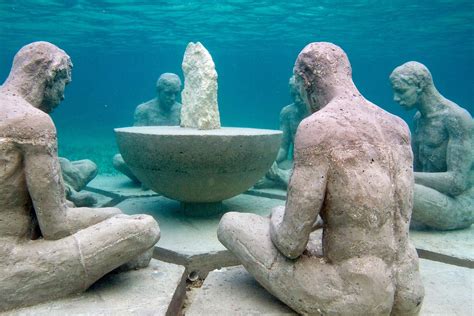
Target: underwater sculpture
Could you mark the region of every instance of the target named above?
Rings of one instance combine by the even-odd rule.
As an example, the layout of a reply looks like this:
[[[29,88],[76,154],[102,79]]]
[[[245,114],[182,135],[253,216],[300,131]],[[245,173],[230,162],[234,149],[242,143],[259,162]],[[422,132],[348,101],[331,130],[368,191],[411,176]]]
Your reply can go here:
[[[180,125],[181,104],[176,101],[178,93],[181,91],[181,80],[175,73],[164,73],[157,79],[156,87],[157,97],[150,100],[137,106],[134,115],[134,126],[169,126]],[[113,159],[113,164],[114,168],[127,176],[133,181],[140,184],[140,182],[127,165],[120,154],[116,154]]]
[[[56,129],[48,113],[52,111],[62,100],[65,87],[70,81],[72,64],[68,55],[62,50],[48,42],[36,42],[22,47],[15,56],[10,74],[0,89],[0,159],[2,165],[0,175],[0,311],[41,302],[83,291],[105,274],[125,264],[130,268],[145,266],[151,257],[144,258],[159,238],[159,227],[152,217],[144,215],[128,216],[121,214],[118,208],[68,208],[57,153]]]
[[[293,75],[289,80],[289,85],[291,97],[294,102],[284,107],[283,108],[280,113],[280,128],[283,132],[282,141],[276,160],[265,177],[260,180],[254,187],[257,188],[270,188],[275,187],[287,189],[289,179],[293,165],[293,151],[294,143],[297,127],[303,119],[309,115],[308,108],[302,99],[295,85],[295,78]]]
[[[412,142],[414,157],[414,165],[415,189],[412,222],[414,228],[423,228],[423,226],[440,230],[449,230],[470,227],[474,220],[474,176],[473,143],[474,123],[469,112],[442,96],[435,87],[431,74],[426,66],[420,63],[412,61],[395,68],[390,77],[391,82],[394,92],[394,100],[407,110],[416,109]]]
[[[71,161],[63,157],[59,157],[59,161],[66,191],[66,199],[73,202],[76,207],[92,206],[98,201],[91,193],[85,192],[78,192],[86,187],[87,184],[97,175],[98,171],[97,165],[92,161],[88,159],[79,160],[75,161]]]
[[[180,201],[184,212],[190,215],[205,216],[221,212],[223,208],[222,201],[245,191],[264,175],[275,159],[281,138],[281,131],[259,129],[220,127],[220,117],[217,107],[217,74],[212,58],[203,45],[199,43],[188,43],[183,61],[183,70],[185,77],[185,86],[182,96],[181,126],[157,126],[116,128],[115,132],[119,149],[126,163],[143,184],[166,197]]]
[[[289,185],[286,207],[273,209],[271,219],[252,214],[230,212],[224,215],[218,227],[218,238],[241,262],[248,271],[270,292],[299,313],[314,315],[414,315],[419,312],[424,294],[419,272],[417,252],[407,237],[412,206],[413,182],[412,159],[409,130],[404,122],[365,99],[354,85],[349,60],[342,49],[332,43],[311,43],[304,48],[297,58],[294,68],[297,86],[313,113],[299,124],[295,142],[294,168]],[[324,220],[322,243],[322,253],[318,253],[309,241],[318,212]]]

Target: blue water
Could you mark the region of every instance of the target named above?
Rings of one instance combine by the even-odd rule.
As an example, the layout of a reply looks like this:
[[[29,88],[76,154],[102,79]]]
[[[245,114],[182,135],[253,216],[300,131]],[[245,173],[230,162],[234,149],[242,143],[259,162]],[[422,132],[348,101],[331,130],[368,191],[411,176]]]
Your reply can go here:
[[[52,115],[58,129],[60,153],[72,159],[91,158],[97,161],[103,172],[111,172],[110,159],[116,150],[112,128],[132,125],[134,108],[140,103],[155,97],[155,81],[162,72],[175,72],[182,77],[181,62],[188,41],[201,41],[213,56],[219,77],[219,104],[223,126],[240,126],[278,129],[279,109],[291,102],[288,90],[288,80],[291,75],[293,64],[300,50],[308,43],[315,41],[331,41],[343,48],[351,59],[354,81],[365,97],[390,112],[400,116],[410,124],[414,113],[401,110],[393,101],[388,76],[395,67],[409,60],[422,61],[431,71],[436,85],[442,94],[473,113],[474,99],[473,86],[474,62],[474,1],[383,1],[297,1],[291,4],[284,1],[132,1],[127,4],[122,1],[86,1],[82,0],[44,1],[0,1],[0,81],[7,76],[15,53],[22,46],[32,41],[47,40],[64,49],[71,57],[74,63],[73,80],[66,90],[66,98]]]

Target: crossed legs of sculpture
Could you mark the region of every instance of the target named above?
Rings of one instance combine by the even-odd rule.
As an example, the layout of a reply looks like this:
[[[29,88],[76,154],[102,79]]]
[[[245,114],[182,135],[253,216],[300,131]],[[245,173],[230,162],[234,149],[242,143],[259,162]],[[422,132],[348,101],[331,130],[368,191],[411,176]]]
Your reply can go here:
[[[474,187],[455,197],[450,197],[426,186],[415,184],[414,191],[415,196],[412,217],[412,227],[419,227],[427,226],[434,229],[449,230],[460,229],[469,227],[474,221],[474,213],[472,210],[474,203]]]
[[[393,271],[380,258],[374,257],[353,258],[338,264],[330,264],[321,257],[305,254],[295,260],[288,259],[281,254],[273,244],[270,237],[270,220],[254,214],[231,213],[224,214],[219,226],[218,235],[219,240],[236,256],[247,270],[271,293],[299,313],[315,315],[321,314],[328,315],[338,314],[365,315],[414,315],[418,314],[423,295],[423,289],[417,287],[421,282],[418,275],[413,275],[407,272],[415,270],[411,265],[417,264],[417,257],[414,249],[407,255],[413,258],[408,261],[410,266],[400,266],[398,271]],[[312,309],[302,310],[301,306],[312,306]]]
[[[5,298],[0,292],[0,298],[2,309],[23,305],[28,301],[28,305],[83,291],[104,275],[122,265],[135,260],[137,256],[148,251],[159,239],[159,227],[152,217],[145,215],[128,216],[120,214],[118,209],[112,208],[97,209],[77,208],[69,210],[70,222],[75,225],[72,229],[77,231],[70,236],[57,240],[46,240],[42,239],[19,242],[15,240],[0,240],[0,250],[6,254],[0,253],[0,280],[5,287],[3,292]]]

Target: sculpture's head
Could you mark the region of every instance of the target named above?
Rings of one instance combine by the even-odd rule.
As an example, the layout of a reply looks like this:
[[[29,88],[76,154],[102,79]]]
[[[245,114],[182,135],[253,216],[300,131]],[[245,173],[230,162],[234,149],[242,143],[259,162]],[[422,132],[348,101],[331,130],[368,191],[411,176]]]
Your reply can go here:
[[[301,95],[303,100],[309,108],[310,112],[316,112],[330,102],[336,95],[340,89],[355,89],[354,85],[352,81],[352,72],[350,63],[346,54],[341,48],[331,43],[323,42],[315,42],[307,45],[299,54],[294,66],[293,73],[294,71],[296,85]]]
[[[294,75],[290,77],[289,82],[290,94],[293,101],[295,105],[299,108],[306,108],[306,106],[300,94],[300,92],[296,84],[295,77]]]
[[[53,44],[46,42],[34,42],[21,48],[15,56],[10,74],[5,83],[6,87],[15,91],[28,101],[29,103],[47,113],[52,112],[64,98],[64,93],[65,87],[71,80],[71,76],[72,64],[69,56],[62,50]]]
[[[170,73],[163,73],[159,78],[156,85],[159,103],[159,105],[162,109],[167,110],[171,109],[171,108],[176,101],[177,96],[181,89],[181,82],[180,78],[176,74]]]
[[[407,110],[412,109],[418,105],[420,101],[420,97],[427,88],[433,86],[433,80],[430,72],[426,66],[418,62],[410,61],[394,69],[390,76],[390,79],[394,94],[394,101]]]

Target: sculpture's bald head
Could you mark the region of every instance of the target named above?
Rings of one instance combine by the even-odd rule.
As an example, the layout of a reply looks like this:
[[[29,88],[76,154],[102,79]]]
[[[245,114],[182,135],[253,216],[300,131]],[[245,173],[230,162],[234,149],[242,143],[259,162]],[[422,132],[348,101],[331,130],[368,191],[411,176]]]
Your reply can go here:
[[[294,74],[296,78],[296,83],[299,88],[304,101],[310,106],[312,112],[316,111],[326,105],[333,96],[335,87],[343,86],[348,87],[348,85],[353,86],[351,66],[347,56],[341,48],[331,43],[323,42],[316,42],[307,45],[299,54],[294,67]]]
[[[19,94],[34,106],[49,114],[60,102],[64,97],[64,93],[65,85],[71,81],[71,74],[72,64],[69,56],[62,50],[53,44],[46,42],[35,42],[22,47],[14,57],[12,69],[4,85],[7,90],[15,91]]]
[[[173,105],[176,101],[177,96],[181,89],[181,82],[180,77],[173,73],[164,73],[158,78],[156,86],[157,86],[157,90],[159,102],[159,106],[164,110],[169,110]]]

